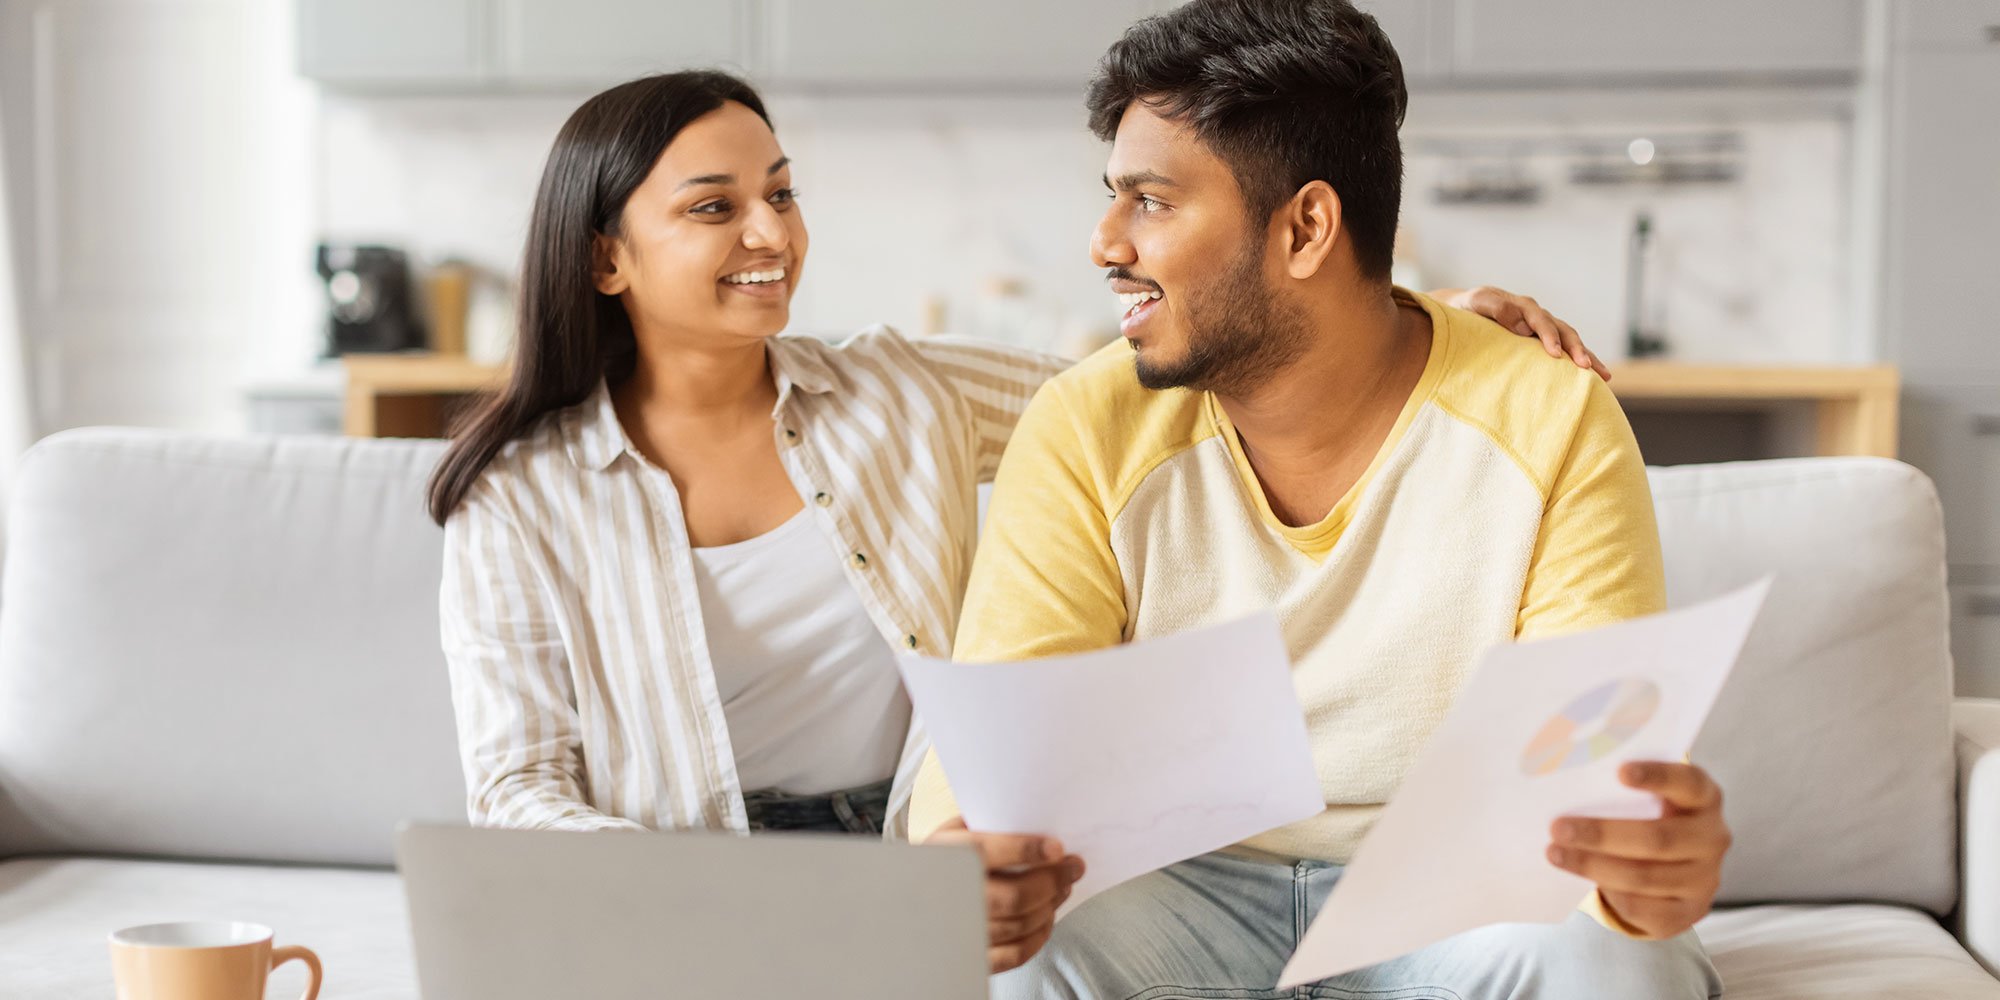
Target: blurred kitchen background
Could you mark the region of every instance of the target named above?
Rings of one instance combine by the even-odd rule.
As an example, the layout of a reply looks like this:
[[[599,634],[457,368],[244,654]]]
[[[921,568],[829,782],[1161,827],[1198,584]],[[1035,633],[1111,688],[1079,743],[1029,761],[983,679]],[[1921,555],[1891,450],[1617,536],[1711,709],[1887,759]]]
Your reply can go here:
[[[69,426],[120,424],[257,432],[435,435],[463,395],[491,382],[511,342],[511,287],[537,173],[555,130],[583,96],[633,75],[697,64],[737,68],[765,88],[813,236],[812,262],[792,309],[796,331],[831,336],[882,321],[914,334],[960,331],[1079,355],[1116,335],[1115,303],[1086,257],[1105,149],[1084,130],[1081,91],[1098,54],[1128,24],[1166,0],[0,0],[0,493],[24,443]],[[1990,308],[2000,249],[2000,0],[1372,0],[1412,83],[1399,280],[1422,288],[1492,283],[1532,294],[1576,325],[1608,361],[1652,463],[1836,453],[1896,455],[1927,470],[1945,498],[1960,663],[2000,663],[2000,325]],[[1961,677],[1964,694],[2000,694],[2000,677]]]

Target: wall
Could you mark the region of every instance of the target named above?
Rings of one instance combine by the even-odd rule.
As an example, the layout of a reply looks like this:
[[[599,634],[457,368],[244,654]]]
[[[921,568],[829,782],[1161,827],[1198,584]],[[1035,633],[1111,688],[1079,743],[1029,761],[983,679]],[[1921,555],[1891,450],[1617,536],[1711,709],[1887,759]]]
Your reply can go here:
[[[1530,292],[1575,322],[1608,357],[1617,355],[1623,337],[1624,247],[1634,211],[1646,206],[1656,215],[1659,267],[1671,278],[1663,309],[1670,337],[1685,358],[1720,361],[1825,362],[1861,359],[1844,317],[1848,127],[1838,101],[1771,102],[1757,97],[1673,101],[1595,97],[1592,104],[1517,94],[1499,115],[1478,99],[1418,94],[1406,134],[1414,152],[1428,140],[1497,131],[1538,143],[1719,127],[1741,136],[1743,174],[1736,184],[1680,188],[1577,187],[1564,180],[1568,159],[1559,150],[1530,154],[1523,167],[1546,180],[1542,202],[1525,207],[1435,205],[1428,193],[1451,164],[1444,154],[1413,152],[1407,168],[1405,217],[1429,284],[1495,283]],[[927,298],[943,297],[950,329],[980,331],[1025,327],[1018,340],[1071,351],[1115,334],[1115,305],[1086,257],[1090,227],[1103,209],[1103,147],[1084,130],[1080,101],[1065,98],[951,99],[774,96],[770,106],[794,169],[814,244],[794,312],[796,329],[833,334],[878,321],[923,330]],[[515,267],[532,191],[549,140],[579,98],[366,99],[328,96],[319,123],[320,210],[324,230],[335,238],[397,241],[426,257],[460,255],[503,272]],[[1000,277],[1025,281],[1031,302],[1011,311],[986,291]]]

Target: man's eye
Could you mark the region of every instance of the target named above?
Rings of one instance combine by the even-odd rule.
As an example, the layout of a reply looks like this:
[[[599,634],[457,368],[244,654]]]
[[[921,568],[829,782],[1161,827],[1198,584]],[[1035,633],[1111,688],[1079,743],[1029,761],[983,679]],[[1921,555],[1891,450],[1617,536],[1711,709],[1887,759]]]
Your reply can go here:
[[[1158,210],[1164,206],[1158,201],[1150,196],[1144,195],[1140,195],[1139,200],[1142,210],[1146,212],[1153,212]]]

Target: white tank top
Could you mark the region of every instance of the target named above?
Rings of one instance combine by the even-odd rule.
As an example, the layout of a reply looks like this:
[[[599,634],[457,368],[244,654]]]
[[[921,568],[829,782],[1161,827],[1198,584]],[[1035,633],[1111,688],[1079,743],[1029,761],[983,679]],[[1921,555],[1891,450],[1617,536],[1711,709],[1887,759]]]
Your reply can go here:
[[[875,783],[893,777],[912,715],[889,645],[877,631],[844,573],[837,554],[812,524],[809,508],[764,535],[731,545],[693,549],[693,563],[707,639],[742,788],[746,791],[774,789],[795,794],[824,793]]]

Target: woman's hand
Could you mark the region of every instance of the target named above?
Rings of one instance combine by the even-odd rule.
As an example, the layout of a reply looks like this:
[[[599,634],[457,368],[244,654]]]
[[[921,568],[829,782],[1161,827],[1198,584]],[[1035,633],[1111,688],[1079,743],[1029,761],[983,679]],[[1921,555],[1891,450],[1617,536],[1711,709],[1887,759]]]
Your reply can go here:
[[[998,974],[1027,963],[1049,940],[1057,910],[1069,897],[1074,883],[1084,874],[1082,859],[1068,855],[1054,838],[1026,835],[976,833],[969,830],[962,818],[954,818],[928,837],[924,843],[970,845],[978,851],[986,871],[986,900],[989,938],[988,954],[990,973]]]
[[[1427,293],[1433,298],[1450,306],[1472,312],[1492,320],[1520,336],[1538,338],[1551,357],[1569,356],[1579,367],[1591,369],[1608,382],[1611,376],[1607,368],[1584,344],[1580,336],[1570,325],[1551,314],[1533,299],[1490,286],[1480,286],[1468,289],[1438,289]]]

